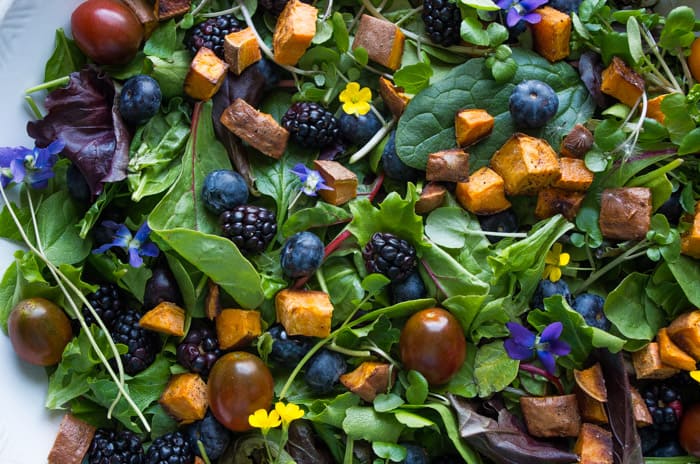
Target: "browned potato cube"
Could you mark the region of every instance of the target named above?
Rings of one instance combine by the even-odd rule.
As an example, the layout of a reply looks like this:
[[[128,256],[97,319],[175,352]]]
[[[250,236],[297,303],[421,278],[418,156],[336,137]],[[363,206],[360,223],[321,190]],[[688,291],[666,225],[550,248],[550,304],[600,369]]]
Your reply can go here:
[[[581,427],[576,443],[574,447],[574,452],[580,456],[579,464],[613,464],[613,448],[612,433],[594,424],[584,423]]]
[[[122,0],[134,13],[144,28],[145,37],[148,38],[156,27],[158,26],[158,19],[151,3],[146,0]]]
[[[172,302],[163,301],[154,308],[145,313],[139,320],[139,325],[146,329],[165,334],[180,337],[185,335],[185,310]]]
[[[480,109],[463,109],[458,111],[455,117],[455,130],[457,145],[461,147],[466,147],[473,144],[490,135],[493,129],[495,120],[486,110]]]
[[[223,83],[229,66],[215,55],[213,51],[205,47],[201,47],[192,61],[184,82],[184,90],[186,94],[195,99],[205,101],[210,99],[219,89]]]
[[[233,32],[225,36],[224,47],[224,52],[225,60],[229,65],[231,72],[238,75],[251,65],[260,60],[262,56],[255,34],[251,28],[248,27],[239,31]]]
[[[602,74],[601,91],[612,96],[628,106],[633,107],[641,96],[645,88],[645,82],[641,75],[632,70],[624,61],[617,57],[613,57],[612,61]]]
[[[593,398],[584,392],[580,387],[576,386],[575,391],[579,408],[580,415],[583,421],[604,424],[608,422],[608,417],[604,407],[604,403]]]
[[[171,18],[183,15],[189,11],[191,3],[191,0],[155,0],[154,7],[154,11],[159,21],[164,21]]]
[[[220,288],[218,284],[211,280],[208,280],[208,290],[205,299],[205,314],[208,319],[213,320],[219,315],[222,309],[220,301]]]
[[[223,309],[215,320],[217,335],[221,349],[236,349],[244,347],[248,345],[258,336],[262,333],[261,326],[261,313],[255,310],[231,309]]]
[[[562,173],[557,155],[548,143],[544,140],[521,133],[514,133],[492,157],[490,163],[491,168],[503,178],[505,183],[505,190],[508,195],[531,195],[548,186],[559,178]]]
[[[324,338],[330,334],[333,306],[327,293],[318,291],[297,290],[288,288],[278,292],[275,298],[276,318],[282,324],[289,335],[300,335]]]
[[[242,99],[238,98],[222,113],[220,120],[225,127],[247,143],[264,154],[275,159],[279,159],[286,149],[289,136],[288,131],[277,123],[271,115],[258,111]]]
[[[696,370],[696,360],[674,343],[671,339],[666,328],[660,328],[657,334],[657,342],[659,345],[659,353],[662,362],[668,366],[687,371],[692,371]]]
[[[469,154],[458,148],[453,149],[449,149],[429,154],[426,169],[426,180],[431,181],[458,182],[466,182],[469,177]]]
[[[536,51],[551,62],[558,61],[568,57],[570,52],[569,44],[571,35],[572,25],[571,16],[547,5],[534,11],[542,17],[540,21],[530,26],[532,31],[533,39],[533,46]]]
[[[676,345],[697,361],[700,361],[700,310],[696,310],[684,314],[678,317],[668,326],[667,331],[670,338]]]
[[[594,173],[588,169],[582,159],[572,158],[560,158],[561,177],[552,184],[553,187],[571,191],[585,192],[590,186],[594,179]]]
[[[692,219],[690,229],[683,233],[681,237],[681,250],[682,254],[695,258],[700,259],[700,202],[698,202],[695,207],[695,213]]]
[[[322,160],[315,160],[314,165],[324,180],[325,184],[334,190],[319,190],[318,193],[324,201],[334,205],[341,205],[356,197],[357,193],[358,180],[356,174],[343,166],[342,164],[336,161]]]
[[[415,210],[417,214],[425,214],[430,212],[439,207],[443,203],[447,193],[447,189],[441,184],[433,182],[429,182],[422,189],[420,196],[415,205]]]
[[[506,198],[503,178],[493,170],[487,167],[482,167],[471,175],[467,182],[461,182],[457,183],[455,194],[458,201],[462,207],[475,214],[484,214],[482,215],[494,214],[510,208],[511,204]]]
[[[590,130],[580,124],[576,124],[572,130],[566,135],[562,141],[560,148],[560,153],[562,157],[583,158],[593,145],[594,141],[594,137]]]
[[[313,38],[316,32],[316,24],[318,9],[299,0],[290,0],[285,6],[278,18],[273,35],[273,46],[274,60],[281,65],[296,65],[311,44]]]
[[[575,394],[570,395],[539,397],[520,397],[520,404],[524,419],[529,433],[536,437],[574,437],[578,435],[581,423],[577,402]]]
[[[650,228],[652,209],[651,189],[644,187],[622,187],[624,188],[607,189],[602,192],[599,223],[602,233],[605,238],[617,240],[643,240]]]
[[[645,347],[637,351],[632,353],[632,360],[637,379],[642,380],[648,379],[663,380],[677,374],[679,370],[663,364],[660,357],[658,343],[652,342]]]
[[[664,125],[665,116],[661,109],[661,104],[663,100],[668,94],[663,94],[649,100],[647,104],[647,117],[654,119],[660,123]]]
[[[543,219],[551,217],[557,214],[561,214],[570,221],[573,221],[581,207],[585,194],[581,192],[575,192],[552,188],[546,188],[539,191],[535,211],[535,217],[539,219]]]
[[[48,464],[81,464],[89,448],[97,428],[70,414],[66,414],[60,423],[58,432],[48,457]]]
[[[396,374],[395,370],[391,369],[391,364],[367,361],[360,364],[356,369],[349,373],[340,376],[340,382],[349,390],[359,396],[365,401],[372,402],[378,394],[387,392],[391,387]]]
[[[172,376],[161,396],[159,402],[162,407],[172,416],[178,421],[182,423],[190,423],[204,418],[208,407],[208,402],[207,385],[198,373],[184,373]]]
[[[635,422],[638,428],[645,427],[653,424],[653,418],[644,400],[638,390],[634,387],[630,387],[630,394]]]
[[[386,67],[395,71],[400,67],[404,48],[405,36],[398,26],[389,21],[380,19],[363,13],[359,23],[352,46],[353,50],[359,47],[366,49],[369,59]]]
[[[385,105],[387,106],[394,117],[399,118],[402,114],[410,100],[408,96],[403,92],[403,88],[395,86],[391,81],[383,76],[379,76],[379,93]]]
[[[603,405],[607,400],[607,391],[601,367],[599,362],[587,369],[583,370],[574,370],[574,378],[576,382],[576,386],[575,391],[579,406],[582,419],[589,422],[606,423],[608,419]]]

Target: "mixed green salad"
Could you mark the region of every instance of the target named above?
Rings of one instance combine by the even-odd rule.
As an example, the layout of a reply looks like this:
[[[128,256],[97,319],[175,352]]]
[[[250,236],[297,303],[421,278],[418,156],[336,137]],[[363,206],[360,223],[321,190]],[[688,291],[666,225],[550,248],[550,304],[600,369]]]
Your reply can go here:
[[[0,322],[21,359],[48,368],[47,409],[64,410],[93,436],[74,462],[225,463],[428,463],[700,463],[700,314],[700,126],[700,25],[692,8],[682,5],[661,14],[649,0],[331,0],[151,1],[86,0],[73,14],[71,31],[58,30],[43,81],[26,92],[33,118],[26,127],[36,146],[0,148],[0,237],[22,244],[0,281]],[[465,110],[485,110],[491,127],[462,148],[456,116]],[[578,166],[567,185],[559,163]],[[551,151],[555,174],[542,174]]]

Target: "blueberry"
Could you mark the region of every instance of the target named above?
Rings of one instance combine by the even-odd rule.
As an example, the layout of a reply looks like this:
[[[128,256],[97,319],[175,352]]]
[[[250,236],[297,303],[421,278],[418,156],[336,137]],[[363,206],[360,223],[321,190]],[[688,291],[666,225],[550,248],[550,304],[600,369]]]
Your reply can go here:
[[[229,170],[217,170],[209,173],[205,179],[202,188],[202,199],[206,208],[213,213],[220,215],[225,211],[230,210],[247,202],[249,194],[248,187],[243,177],[236,172]]]
[[[395,144],[395,131],[393,131],[389,137],[384,147],[381,158],[384,171],[386,176],[391,179],[404,182],[408,182],[416,180],[419,175],[419,171],[405,164],[397,155]]]
[[[577,312],[582,315],[585,321],[589,326],[598,328],[606,331],[610,329],[611,325],[607,319],[603,311],[605,300],[601,296],[589,293],[584,293],[577,296],[572,304],[572,308]]]
[[[320,238],[315,234],[307,231],[303,231],[295,234],[287,239],[281,251],[281,266],[285,275],[290,278],[294,278],[307,277],[314,273],[322,263],[324,256],[324,245]]]
[[[425,297],[427,293],[426,288],[420,275],[417,271],[413,271],[405,280],[398,282],[392,282],[390,289],[392,297],[392,303],[395,304],[407,301],[423,298]]]
[[[669,199],[660,206],[657,212],[665,216],[671,225],[677,226],[683,213],[683,208],[681,204],[681,188],[672,193]]]
[[[358,116],[343,112],[339,119],[340,133],[344,140],[351,144],[363,146],[381,129],[382,125],[380,121],[374,113],[371,111],[366,114]]]
[[[303,357],[311,348],[313,344],[309,338],[301,336],[289,336],[281,325],[277,324],[272,326],[268,331],[272,337],[273,341],[270,357],[273,361],[285,367],[293,367],[300,362]]]
[[[548,6],[552,7],[565,13],[569,14],[573,12],[577,12],[583,0],[549,0]]]
[[[91,191],[86,179],[77,167],[71,163],[66,172],[66,179],[68,192],[71,197],[79,202],[86,203],[90,202],[91,196]]]
[[[119,97],[119,111],[122,117],[128,124],[137,125],[145,123],[159,111],[162,96],[160,87],[156,80],[146,75],[137,75],[127,80],[123,87]]]
[[[482,230],[488,232],[510,233],[517,232],[519,226],[517,216],[511,208],[506,210],[492,215],[481,215],[477,216]],[[490,243],[496,243],[503,239],[503,237],[488,235],[486,237]]]
[[[538,128],[544,126],[557,112],[559,105],[558,96],[548,84],[538,80],[527,80],[518,84],[513,91],[509,100],[509,108],[512,119],[517,127],[528,128]]]
[[[341,354],[326,349],[322,349],[312,357],[309,361],[305,375],[305,380],[314,392],[318,394],[326,394],[330,393],[342,374],[347,371],[347,365],[345,360]]]
[[[231,433],[227,428],[217,421],[215,417],[208,411],[204,419],[189,425],[186,430],[186,434],[190,441],[195,451],[196,455],[201,456],[197,441],[201,441],[204,447],[206,453],[210,460],[215,460],[219,458],[228,446],[231,439]]]
[[[558,280],[557,282],[553,282],[548,279],[544,279],[539,282],[531,302],[531,307],[539,309],[544,309],[544,304],[543,300],[554,295],[562,295],[569,304],[571,303],[572,297],[568,284],[562,279]]]
[[[406,464],[429,464],[430,462],[428,454],[424,448],[418,445],[410,443],[400,443],[405,448],[407,452],[406,457],[402,462]]]

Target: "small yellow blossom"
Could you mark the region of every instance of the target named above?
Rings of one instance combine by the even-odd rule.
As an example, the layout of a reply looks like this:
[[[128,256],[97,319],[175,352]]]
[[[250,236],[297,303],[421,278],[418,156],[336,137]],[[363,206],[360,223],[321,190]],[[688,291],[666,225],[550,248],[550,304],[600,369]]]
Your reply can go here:
[[[691,371],[690,374],[691,378],[700,383],[700,370],[694,370],[696,371]]]
[[[281,424],[280,414],[275,410],[268,412],[264,409],[259,409],[249,416],[248,421],[251,426],[262,430],[263,435],[266,435],[269,429],[277,427]]]
[[[557,282],[562,276],[561,268],[569,264],[570,256],[568,253],[562,253],[562,245],[559,243],[555,243],[552,248],[547,254],[545,258],[545,267],[543,275],[543,278],[548,278],[553,282]]]
[[[277,402],[275,405],[275,412],[277,412],[281,418],[284,427],[288,426],[291,422],[304,416],[304,412],[297,404],[291,403],[285,404],[281,402]]]
[[[339,99],[343,104],[342,108],[345,113],[349,114],[353,114],[357,116],[367,114],[370,110],[370,102],[372,98],[371,90],[367,87],[360,88],[360,85],[356,82],[349,82],[339,96]]]

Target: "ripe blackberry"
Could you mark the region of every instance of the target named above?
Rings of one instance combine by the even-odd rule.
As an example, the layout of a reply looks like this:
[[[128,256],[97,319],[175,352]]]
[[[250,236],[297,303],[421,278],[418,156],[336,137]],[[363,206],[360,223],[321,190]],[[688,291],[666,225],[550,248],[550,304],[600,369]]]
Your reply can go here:
[[[460,32],[460,26],[462,20],[460,10],[456,3],[449,0],[424,0],[422,15],[426,31],[432,42],[445,46],[457,45],[461,41]]]
[[[289,1],[290,0],[260,0],[259,3],[260,6],[275,16],[279,16],[282,11]]]
[[[329,145],[337,139],[339,134],[339,124],[336,118],[328,111],[319,104],[311,102],[297,102],[292,105],[283,116],[281,122],[283,127],[288,130],[293,140],[298,144],[304,147],[313,148],[322,148]]]
[[[114,321],[114,325],[112,331],[112,337],[115,343],[120,343],[128,346],[128,351],[121,356],[125,372],[130,375],[134,375],[144,370],[152,364],[159,349],[160,343],[159,337],[155,333],[142,328],[139,325],[140,314],[136,311],[132,309],[128,309],[121,312]]]
[[[191,29],[187,35],[185,45],[195,54],[202,46],[211,49],[219,58],[224,59],[224,38],[227,34],[241,30],[243,25],[232,15],[228,14],[210,18],[203,22],[198,24]]]
[[[134,433],[128,430],[124,430],[120,432],[99,428],[96,432],[87,454],[87,464],[109,464],[113,463],[128,464],[143,464],[145,457],[142,445],[138,436]]]
[[[673,431],[677,429],[683,412],[682,398],[676,389],[664,384],[655,383],[643,390],[642,395],[645,402],[652,416],[654,422],[653,427],[663,432]]]
[[[414,247],[405,240],[401,239],[390,233],[375,232],[372,236],[363,251],[363,255],[367,271],[371,273],[379,273],[384,275],[389,278],[392,282],[400,282],[407,278],[414,268],[416,264],[416,252]]]
[[[192,464],[195,458],[194,451],[188,438],[181,431],[176,431],[156,438],[146,452],[145,464]]]
[[[249,205],[241,205],[230,210],[223,212],[220,217],[220,223],[222,227],[222,234],[234,242],[242,253],[246,255],[250,255],[261,253],[267,246],[275,236],[277,229],[276,219],[274,213],[266,208]]]
[[[97,313],[107,328],[111,329],[115,319],[123,307],[123,302],[122,297],[117,285],[110,283],[103,284],[94,292],[86,296],[87,300]],[[82,309],[82,313],[87,324],[95,324],[97,322],[85,304]]]
[[[209,371],[215,362],[220,356],[221,352],[216,332],[214,328],[201,319],[194,320],[185,339],[177,346],[177,359],[180,364],[192,372],[199,373],[205,377],[208,375]]]

